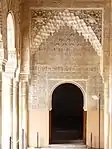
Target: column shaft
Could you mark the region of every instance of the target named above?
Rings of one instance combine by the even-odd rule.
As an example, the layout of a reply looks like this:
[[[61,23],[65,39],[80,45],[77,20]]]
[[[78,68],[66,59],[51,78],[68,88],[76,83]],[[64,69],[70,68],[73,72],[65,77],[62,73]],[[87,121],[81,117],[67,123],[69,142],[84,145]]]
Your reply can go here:
[[[9,149],[9,140],[12,135],[12,90],[13,88],[12,79],[8,77],[3,74],[2,79],[3,77],[2,82],[2,149]]]
[[[20,81],[19,84],[19,149],[22,149],[22,104],[21,93],[22,95],[21,91],[22,85]]]
[[[1,123],[0,128],[0,147],[1,149],[2,137],[1,139],[2,133],[2,72],[0,72],[0,125]]]
[[[19,127],[19,123],[18,125],[19,121],[19,108],[18,110],[19,106],[19,100],[18,96],[19,88],[18,82],[14,80],[13,83],[13,149],[18,149],[18,145],[19,141],[17,144],[17,142],[19,138],[19,133],[18,135],[19,131],[18,133],[19,129],[18,131]]]
[[[109,135],[109,149],[112,149],[112,114],[110,114],[110,122]]]
[[[112,77],[110,74],[110,79],[109,83],[110,81],[109,90],[110,94],[109,103],[109,121],[110,119],[109,124],[110,122],[109,127],[109,149],[112,149]]]
[[[108,79],[106,82],[105,80],[104,87],[104,149],[109,149],[109,84]]]
[[[23,122],[24,136],[24,148],[26,149],[27,147],[27,113],[28,115],[27,106],[28,97],[27,90],[27,82],[24,82],[23,85],[23,96],[22,94],[23,102]]]
[[[21,118],[20,122],[21,120],[20,125],[20,136],[22,140],[20,143],[21,148],[23,145],[24,147],[24,149],[28,148],[27,147],[27,111],[28,113],[27,108],[27,103],[28,99],[27,88],[28,90],[27,82],[24,82],[24,81],[20,83],[20,91],[21,89],[20,94],[20,111],[21,109],[19,116],[20,114],[20,120]]]

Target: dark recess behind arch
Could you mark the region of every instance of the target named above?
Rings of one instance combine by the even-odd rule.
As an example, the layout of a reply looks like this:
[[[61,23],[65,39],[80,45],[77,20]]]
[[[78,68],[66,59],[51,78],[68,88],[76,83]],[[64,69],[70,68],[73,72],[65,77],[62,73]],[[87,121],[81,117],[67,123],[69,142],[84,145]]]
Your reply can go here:
[[[52,95],[52,107],[51,116],[52,138],[52,142],[56,143],[61,140],[72,140],[83,139],[83,95],[81,90],[75,85],[70,83],[66,83],[58,86],[54,91]],[[64,141],[63,143],[65,143]]]

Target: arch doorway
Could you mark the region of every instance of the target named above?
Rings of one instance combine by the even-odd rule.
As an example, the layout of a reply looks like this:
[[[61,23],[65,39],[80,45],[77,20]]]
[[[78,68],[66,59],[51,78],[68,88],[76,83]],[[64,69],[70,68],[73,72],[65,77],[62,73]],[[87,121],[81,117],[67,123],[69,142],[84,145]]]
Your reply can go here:
[[[79,87],[76,86],[76,85],[69,83],[65,83],[60,85],[56,88],[55,89],[52,95],[52,109],[50,112],[49,118],[50,122],[50,129],[49,127],[50,133],[49,131],[50,135],[49,138],[50,144],[63,143],[72,143],[77,140],[83,140],[85,143],[85,139],[86,133],[85,135],[86,129],[86,115],[84,111],[83,110],[83,94]]]

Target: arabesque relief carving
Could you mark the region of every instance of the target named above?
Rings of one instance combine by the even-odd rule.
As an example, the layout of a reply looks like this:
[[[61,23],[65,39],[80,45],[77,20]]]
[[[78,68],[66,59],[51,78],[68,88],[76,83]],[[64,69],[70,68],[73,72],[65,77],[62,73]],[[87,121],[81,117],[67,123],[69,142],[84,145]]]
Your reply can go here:
[[[31,36],[32,52],[35,51],[35,48],[39,48],[39,47],[43,41],[47,41],[46,40],[49,36],[53,36],[55,32],[58,32],[62,27],[67,25],[70,29],[71,27],[74,33],[76,30],[79,35],[82,35],[85,40],[90,42],[95,51],[100,55],[101,54],[102,46],[101,44],[102,40],[101,41],[102,35],[102,9],[96,10],[85,10],[81,9],[77,10],[64,10],[66,9],[57,10],[53,9],[49,10],[41,9],[36,10],[32,9],[31,12]]]
[[[102,9],[92,10],[58,10],[52,9],[50,10],[38,9],[36,10],[31,10],[31,29],[30,27],[31,35],[31,64],[30,68],[31,78],[29,89],[29,109],[33,109],[35,110],[40,108],[44,108],[51,109],[51,104],[52,98],[51,96],[52,88],[64,81],[65,82],[75,82],[79,84],[85,91],[84,105],[84,109],[88,110],[88,106],[93,109],[97,102],[92,100],[92,95],[97,95],[101,94],[103,102],[103,81],[99,82],[96,80],[100,80],[101,76],[100,75],[100,54],[102,46],[101,44],[102,40]],[[71,17],[75,17],[76,24],[75,25],[75,29],[67,23],[67,18],[69,23]],[[60,18],[65,16],[66,19],[62,22]],[[80,26],[85,22],[85,28]],[[86,30],[89,34],[85,34],[84,28]],[[90,33],[94,39],[94,43],[92,37],[91,39]],[[52,32],[51,27],[53,30]],[[54,23],[53,21],[54,18]],[[47,28],[47,33],[46,31]],[[50,94],[50,99],[49,97]]]

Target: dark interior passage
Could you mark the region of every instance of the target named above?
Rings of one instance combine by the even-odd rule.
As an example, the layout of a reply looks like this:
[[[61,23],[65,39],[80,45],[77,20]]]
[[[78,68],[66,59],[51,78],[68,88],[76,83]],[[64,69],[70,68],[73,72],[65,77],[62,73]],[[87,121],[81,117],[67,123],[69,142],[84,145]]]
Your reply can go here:
[[[83,138],[83,95],[80,89],[76,86],[72,84],[68,83],[64,84],[62,84],[55,89],[52,96],[52,103],[51,120],[51,143],[68,143],[72,141],[73,140],[82,140]]]

